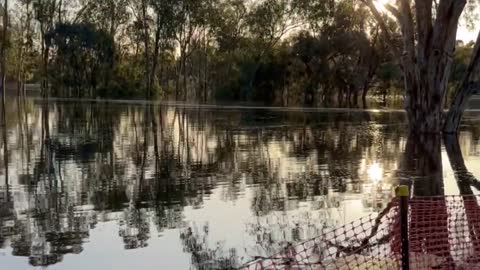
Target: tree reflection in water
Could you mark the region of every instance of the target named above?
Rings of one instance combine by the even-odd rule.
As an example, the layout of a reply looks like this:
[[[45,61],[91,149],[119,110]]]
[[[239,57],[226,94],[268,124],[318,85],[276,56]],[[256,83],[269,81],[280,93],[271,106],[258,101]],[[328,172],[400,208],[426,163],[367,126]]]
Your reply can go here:
[[[216,243],[212,247],[208,242],[209,227],[207,223],[201,230],[189,227],[180,234],[180,238],[182,243],[184,252],[191,254],[191,266],[195,269],[203,270],[216,269],[223,269],[227,270],[232,269],[236,269],[236,267],[239,263],[238,259],[237,250],[233,248],[226,250],[222,243]]]
[[[478,223],[478,213],[480,213],[480,208],[476,196],[473,197],[469,195],[474,195],[472,188],[473,187],[478,191],[480,191],[480,181],[468,170],[460,147],[459,138],[457,135],[448,135],[444,137],[444,142],[450,163],[454,172],[455,178],[459,189],[460,195],[466,195],[463,197],[465,213],[468,224],[468,230],[471,238],[470,240],[473,244],[474,256],[480,252],[480,226]]]
[[[392,186],[400,181],[411,185],[418,195],[443,194],[441,159],[441,139],[406,138],[403,134],[403,115],[396,113],[368,113],[362,112],[330,113],[260,110],[244,110],[221,108],[204,109],[145,105],[69,103],[37,103],[29,99],[26,103],[12,103],[7,105],[7,127],[3,130],[2,155],[0,159],[0,245],[13,248],[13,255],[28,257],[32,265],[48,265],[61,262],[65,254],[82,252],[83,246],[99,223],[115,221],[125,249],[149,248],[156,233],[179,229],[178,242],[164,245],[180,245],[191,258],[191,269],[232,268],[254,256],[265,256],[278,251],[289,244],[316,236],[322,231],[371,212],[380,210],[390,198]],[[191,214],[208,208],[213,218],[225,215],[223,223],[193,219]],[[236,214],[209,208],[209,203],[216,205],[235,205],[248,215],[239,218]],[[219,235],[217,226],[232,227],[231,235]],[[231,236],[241,236],[244,241],[230,241]],[[406,183],[407,179],[424,179]],[[431,155],[427,158],[419,158],[426,153]],[[421,147],[417,142],[430,143]],[[8,167],[10,177],[6,177]]]
[[[442,138],[440,134],[410,134],[408,139],[398,172],[400,184],[409,185],[413,197],[436,196],[444,196],[445,194],[441,149],[442,143]],[[423,226],[423,217],[425,209],[419,208],[419,204],[412,204],[410,210],[410,214],[412,222],[410,223],[411,239],[421,239],[422,244],[411,247],[411,252],[421,254],[425,252],[441,258],[447,257],[448,263],[453,261],[449,251],[438,248],[448,246],[448,222],[447,218],[437,221],[436,228],[442,228],[436,233],[436,237],[429,237],[430,231],[422,230]],[[443,216],[448,217],[446,199],[438,200],[438,206],[436,210],[439,216]]]
[[[401,184],[405,184],[411,187],[413,196],[442,196],[446,193],[444,192],[443,169],[441,152],[442,140],[441,135],[433,134],[417,135],[419,134],[410,134],[407,141],[402,160],[401,161],[398,172],[398,176]]]

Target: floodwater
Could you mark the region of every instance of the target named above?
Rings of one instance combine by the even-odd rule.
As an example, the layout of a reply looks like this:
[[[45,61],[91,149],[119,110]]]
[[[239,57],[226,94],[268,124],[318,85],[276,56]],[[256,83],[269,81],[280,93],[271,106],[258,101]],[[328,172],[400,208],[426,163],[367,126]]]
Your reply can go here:
[[[466,175],[480,176],[480,113],[469,112],[459,137],[409,136],[406,132],[405,115],[400,111],[322,110],[292,110],[239,107],[209,107],[66,101],[52,101],[48,104],[40,100],[29,99],[25,102],[8,102],[6,110],[6,129],[2,130],[0,148],[0,269],[16,270],[43,267],[50,269],[117,269],[225,269],[241,265],[256,256],[269,256],[289,244],[314,237],[324,231],[382,209],[392,197],[392,189],[399,184],[409,184],[416,196],[454,194],[471,187],[460,188],[456,181]]]

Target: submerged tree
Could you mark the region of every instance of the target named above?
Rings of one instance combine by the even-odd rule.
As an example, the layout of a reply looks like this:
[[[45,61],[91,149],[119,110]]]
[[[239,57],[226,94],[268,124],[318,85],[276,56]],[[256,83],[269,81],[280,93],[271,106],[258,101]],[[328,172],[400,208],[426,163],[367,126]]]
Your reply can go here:
[[[40,31],[41,57],[41,70],[42,80],[41,84],[42,94],[43,97],[48,97],[49,95],[48,89],[49,85],[48,77],[49,75],[48,67],[50,55],[50,41],[46,38],[48,33],[54,29],[56,23],[59,16],[57,18],[58,4],[56,0],[35,0],[33,3],[33,7],[35,15],[35,18],[39,26]]]
[[[9,28],[9,19],[8,14],[9,16],[8,5],[8,0],[4,0],[2,10],[2,19],[3,17],[2,24],[1,40],[0,55],[0,91],[3,113],[5,110],[5,96],[6,84],[7,52],[7,48],[9,45],[8,26]],[[2,112],[2,118],[4,115]]]
[[[438,1],[428,0],[399,0],[394,4],[385,4],[385,9],[396,18],[401,28],[401,35],[403,42],[403,50],[394,51],[400,60],[404,75],[405,105],[411,130],[418,133],[437,133],[442,131],[444,121],[443,110],[450,77],[458,30],[461,16],[467,5],[467,0],[442,0]],[[478,83],[477,72],[480,65],[477,48],[463,82],[459,87],[457,96],[452,104],[450,115],[446,123],[445,130],[450,133],[457,130],[466,99]],[[394,34],[387,26],[384,19],[373,0],[361,0],[369,7],[388,40],[393,44]],[[468,3],[473,5],[473,0]]]
[[[19,81],[20,89],[24,82],[41,83],[44,97],[52,90],[71,88],[58,78],[58,63],[63,62],[67,68],[74,59],[67,59],[58,50],[58,41],[51,38],[61,25],[87,26],[94,31],[110,38],[112,57],[105,64],[106,73],[99,73],[97,79],[102,78],[101,86],[94,89],[90,96],[113,97],[135,96],[150,99],[156,96],[183,100],[207,102],[213,98],[240,101],[262,102],[266,105],[301,106],[336,106],[357,107],[360,98],[366,106],[367,95],[382,93],[386,100],[390,93],[384,90],[397,89],[399,69],[392,63],[394,59],[401,59],[406,85],[407,109],[412,129],[422,132],[440,131],[444,121],[442,113],[448,86],[459,18],[465,8],[466,0],[455,1],[443,0],[436,5],[431,1],[391,1],[382,11],[390,11],[394,16],[381,15],[377,0],[272,0],[260,1],[238,0],[162,0],[110,0],[104,1],[82,0],[71,1],[51,0],[17,0],[10,9],[11,16],[12,48],[7,65],[16,75],[6,79]],[[469,96],[476,90],[476,59],[474,55],[471,67],[465,69],[464,83],[460,82],[458,70],[454,81],[461,83],[446,127],[456,129]],[[98,50],[80,50],[82,55],[94,59]],[[52,95],[71,96],[68,92],[53,91]],[[404,53],[399,49],[401,41],[403,36]],[[385,49],[389,43],[392,51]],[[369,6],[374,16],[368,10]]]
[[[51,66],[52,75],[52,79],[59,83],[55,84],[66,88],[63,95],[71,97],[94,97],[95,90],[101,87],[106,87],[108,83],[107,79],[113,58],[113,41],[110,35],[104,31],[95,29],[95,26],[90,24],[58,24],[55,29],[46,35],[56,56]],[[56,92],[61,91],[59,88]]]

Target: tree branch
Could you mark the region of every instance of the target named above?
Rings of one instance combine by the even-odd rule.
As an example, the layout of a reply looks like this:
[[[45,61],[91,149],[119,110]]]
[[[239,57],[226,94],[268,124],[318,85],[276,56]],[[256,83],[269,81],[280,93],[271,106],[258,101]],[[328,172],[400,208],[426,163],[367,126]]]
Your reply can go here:
[[[441,0],[437,9],[437,13],[435,22],[433,30],[433,36],[432,43],[435,48],[433,48],[435,52],[443,54],[447,52],[448,53],[452,53],[455,45],[457,29],[460,16],[462,13],[466,4],[466,0]]]
[[[389,44],[393,51],[396,56],[401,56],[400,52],[393,41],[390,31],[386,24],[384,19],[374,4],[372,0],[359,0],[362,2],[369,8],[382,31],[386,39],[388,44]]]
[[[417,25],[418,39],[417,55],[419,60],[423,61],[430,48],[430,41],[433,27],[432,22],[432,10],[433,0],[415,0],[416,16]]]
[[[475,46],[470,61],[469,65],[461,82],[457,88],[455,94],[455,96],[451,104],[447,117],[444,128],[444,132],[449,133],[455,133],[458,129],[465,109],[471,96],[476,92],[480,90],[480,33],[479,31],[477,38]]]
[[[413,17],[410,4],[410,0],[400,0],[400,13],[402,14],[400,23],[402,26],[403,37],[404,43],[404,49],[407,55],[409,62],[414,63],[415,59],[415,37],[414,28]]]
[[[403,20],[402,19],[402,16],[399,10],[395,7],[390,4],[386,4],[385,7],[388,11],[392,13],[395,18],[399,21]]]

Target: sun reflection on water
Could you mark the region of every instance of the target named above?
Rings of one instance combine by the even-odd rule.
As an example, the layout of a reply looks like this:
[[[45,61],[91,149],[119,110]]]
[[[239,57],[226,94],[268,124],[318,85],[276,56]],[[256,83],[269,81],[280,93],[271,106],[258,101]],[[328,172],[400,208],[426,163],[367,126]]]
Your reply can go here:
[[[382,180],[383,174],[383,168],[377,163],[373,163],[375,164],[370,165],[367,171],[368,177],[372,182],[376,184],[380,182]]]

